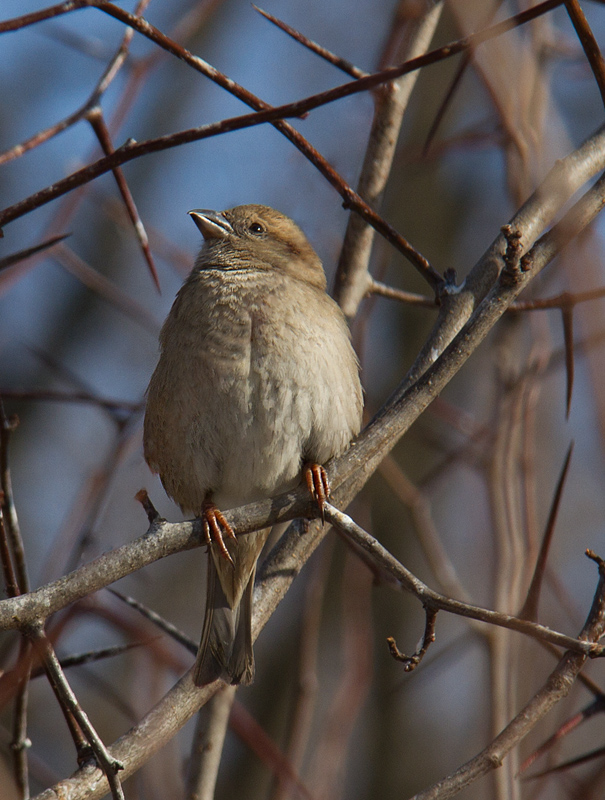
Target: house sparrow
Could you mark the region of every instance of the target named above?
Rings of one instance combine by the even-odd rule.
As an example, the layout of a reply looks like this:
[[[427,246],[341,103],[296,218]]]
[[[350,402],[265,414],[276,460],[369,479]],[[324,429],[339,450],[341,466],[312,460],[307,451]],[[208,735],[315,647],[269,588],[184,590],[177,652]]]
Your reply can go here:
[[[195,684],[203,685],[221,677],[229,683],[249,684],[255,675],[251,631],[251,607],[256,563],[270,529],[235,538],[221,511],[279,494],[296,486],[304,472],[310,487],[322,504],[323,463],[344,452],[361,427],[362,399],[358,363],[342,311],[326,292],[326,278],[319,258],[296,223],[278,211],[262,205],[244,205],[222,212],[195,210],[189,212],[205,240],[193,270],[178,293],[160,334],[161,355],[148,387],[144,432],[144,454],[151,469],[159,474],[166,491],[184,511],[202,517],[209,546],[207,604],[201,642],[194,670]]]

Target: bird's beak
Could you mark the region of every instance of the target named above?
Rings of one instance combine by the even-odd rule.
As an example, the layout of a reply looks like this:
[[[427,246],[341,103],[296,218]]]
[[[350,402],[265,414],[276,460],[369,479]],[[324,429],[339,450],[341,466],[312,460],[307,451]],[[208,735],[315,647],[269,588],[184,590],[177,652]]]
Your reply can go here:
[[[205,239],[222,239],[233,233],[233,229],[230,223],[222,213],[207,209],[195,209],[188,212]]]

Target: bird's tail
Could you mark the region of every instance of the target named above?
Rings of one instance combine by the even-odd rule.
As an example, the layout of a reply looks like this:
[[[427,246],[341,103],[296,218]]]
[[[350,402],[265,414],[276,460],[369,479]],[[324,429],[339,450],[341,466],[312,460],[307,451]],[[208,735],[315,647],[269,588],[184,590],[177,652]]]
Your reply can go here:
[[[202,635],[193,674],[195,685],[202,686],[221,678],[232,684],[250,684],[254,677],[254,660],[251,631],[251,606],[254,581],[254,570],[250,578],[239,603],[233,610],[229,605],[216,574],[212,558],[209,557],[207,604]]]
[[[270,528],[243,536],[235,541],[229,539],[226,543],[233,560],[233,566],[219,554],[209,553],[208,560],[207,600],[201,640],[193,673],[195,685],[202,686],[221,678],[232,684],[250,684],[254,678],[254,661],[251,626],[253,593],[256,563],[270,530]]]

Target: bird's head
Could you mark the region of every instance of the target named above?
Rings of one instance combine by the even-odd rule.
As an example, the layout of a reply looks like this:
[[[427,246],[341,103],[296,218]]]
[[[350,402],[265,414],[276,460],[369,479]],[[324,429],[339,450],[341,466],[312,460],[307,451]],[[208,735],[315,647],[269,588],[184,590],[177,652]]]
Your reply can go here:
[[[240,206],[221,212],[204,209],[196,209],[188,212],[206,240],[195,265],[198,270],[210,268],[226,269],[275,270],[322,289],[326,288],[326,280],[321,261],[299,227],[287,216],[267,206],[252,204]]]

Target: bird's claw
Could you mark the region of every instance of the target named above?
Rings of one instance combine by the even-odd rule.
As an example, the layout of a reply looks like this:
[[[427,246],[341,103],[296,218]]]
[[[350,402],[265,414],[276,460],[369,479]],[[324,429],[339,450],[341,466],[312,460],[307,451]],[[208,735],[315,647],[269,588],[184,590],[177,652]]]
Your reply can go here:
[[[316,463],[311,463],[306,465],[304,471],[306,484],[309,492],[313,500],[317,503],[322,521],[325,525],[325,516],[324,507],[330,495],[330,488],[328,476],[324,467]]]
[[[233,529],[221,511],[211,501],[207,501],[203,504],[202,511],[202,518],[206,543],[210,546],[214,543],[217,545],[222,556],[234,566],[233,560],[227,548],[223,536],[223,532],[228,538],[237,539]]]

